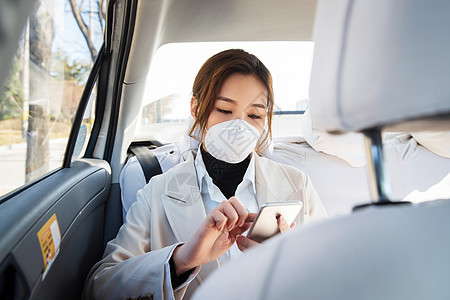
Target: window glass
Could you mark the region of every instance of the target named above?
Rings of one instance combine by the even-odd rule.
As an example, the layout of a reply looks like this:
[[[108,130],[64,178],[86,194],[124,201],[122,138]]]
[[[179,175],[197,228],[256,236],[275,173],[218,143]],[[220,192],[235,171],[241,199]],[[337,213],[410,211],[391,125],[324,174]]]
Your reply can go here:
[[[25,26],[9,73],[9,77],[0,89],[0,196],[13,190],[61,166],[73,119],[91,67],[103,40],[103,34],[105,5],[103,1],[93,1],[71,0],[63,1],[41,0],[36,2]],[[83,122],[87,136],[93,119],[89,111],[88,116]],[[82,156],[83,146],[77,155]]]
[[[273,137],[294,136],[301,135],[298,126],[292,126],[293,122],[298,125],[298,120],[308,104],[310,71],[311,71],[314,44],[310,42],[223,42],[219,43],[194,43],[168,44],[161,47],[155,55],[149,72],[144,99],[144,106],[142,110],[141,126],[135,139],[149,139],[156,138],[163,143],[167,143],[179,141],[188,128],[189,107],[191,96],[192,85],[196,75],[202,64],[211,56],[223,50],[233,48],[241,48],[257,56],[271,72],[273,78],[275,105],[274,110],[276,114],[273,119]]]
[[[88,143],[93,125],[95,118],[95,106],[97,91],[97,83],[91,93],[91,94],[87,105],[83,115],[82,123],[78,129],[78,133],[76,139],[75,147],[73,152],[71,160],[73,161],[83,157]]]

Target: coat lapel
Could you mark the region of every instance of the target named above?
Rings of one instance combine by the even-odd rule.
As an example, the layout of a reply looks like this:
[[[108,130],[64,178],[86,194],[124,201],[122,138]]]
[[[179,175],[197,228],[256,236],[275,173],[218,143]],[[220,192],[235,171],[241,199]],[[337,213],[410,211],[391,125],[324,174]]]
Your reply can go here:
[[[197,229],[206,217],[206,213],[198,185],[193,156],[191,154],[186,162],[179,164],[172,170],[167,173],[168,179],[166,180],[165,193],[162,197],[162,203],[170,225],[176,237],[179,242],[187,242]]]
[[[198,185],[197,177],[195,168],[193,155],[191,154],[186,162],[180,164],[173,168],[173,172],[167,172],[168,179],[166,182],[165,193],[162,197],[162,202],[164,209],[166,215],[173,232],[176,238],[179,242],[187,242],[194,234],[206,217],[206,212]],[[218,261],[216,260],[209,263],[202,265],[201,270],[196,279],[201,283],[206,276],[218,267]]]

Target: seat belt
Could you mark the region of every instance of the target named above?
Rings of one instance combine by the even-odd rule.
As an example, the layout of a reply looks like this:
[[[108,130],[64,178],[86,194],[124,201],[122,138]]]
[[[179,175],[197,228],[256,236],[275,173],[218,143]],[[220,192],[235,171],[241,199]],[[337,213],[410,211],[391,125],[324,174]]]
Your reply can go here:
[[[153,152],[146,146],[138,146],[134,147],[130,147],[130,151],[137,157],[145,176],[147,184],[154,175],[163,174],[158,160]]]

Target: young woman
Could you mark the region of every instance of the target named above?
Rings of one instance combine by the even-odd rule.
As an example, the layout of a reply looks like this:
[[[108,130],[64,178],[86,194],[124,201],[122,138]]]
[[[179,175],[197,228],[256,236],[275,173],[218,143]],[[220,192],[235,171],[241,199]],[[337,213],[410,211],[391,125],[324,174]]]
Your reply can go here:
[[[241,251],[258,244],[243,235],[250,227],[260,206],[264,203],[302,199],[303,207],[296,221],[300,223],[325,217],[326,213],[308,177],[300,171],[292,167],[276,163],[259,156],[268,147],[271,136],[271,120],[273,108],[273,95],[271,74],[258,58],[242,50],[226,50],[215,55],[205,62],[195,79],[191,104],[191,113],[195,121],[189,134],[199,133],[200,145],[197,153],[164,174],[154,177],[138,194],[136,203],[132,205],[116,238],[108,243],[102,260],[93,267],[86,283],[85,297],[102,299],[151,298],[158,299],[189,298],[205,277],[224,262],[239,255]],[[292,227],[281,216],[277,222],[282,233]]]

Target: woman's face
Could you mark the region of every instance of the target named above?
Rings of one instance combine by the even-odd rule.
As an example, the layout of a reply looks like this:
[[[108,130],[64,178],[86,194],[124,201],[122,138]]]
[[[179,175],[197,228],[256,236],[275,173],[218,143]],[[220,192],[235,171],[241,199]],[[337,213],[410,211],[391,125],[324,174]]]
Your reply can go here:
[[[206,126],[207,130],[214,125],[223,122],[236,119],[241,119],[256,127],[261,134],[264,128],[266,116],[268,92],[264,85],[258,77],[254,75],[246,75],[238,73],[234,73],[225,80],[220,89],[214,107],[209,116]],[[195,112],[196,101],[191,101],[191,112]]]

